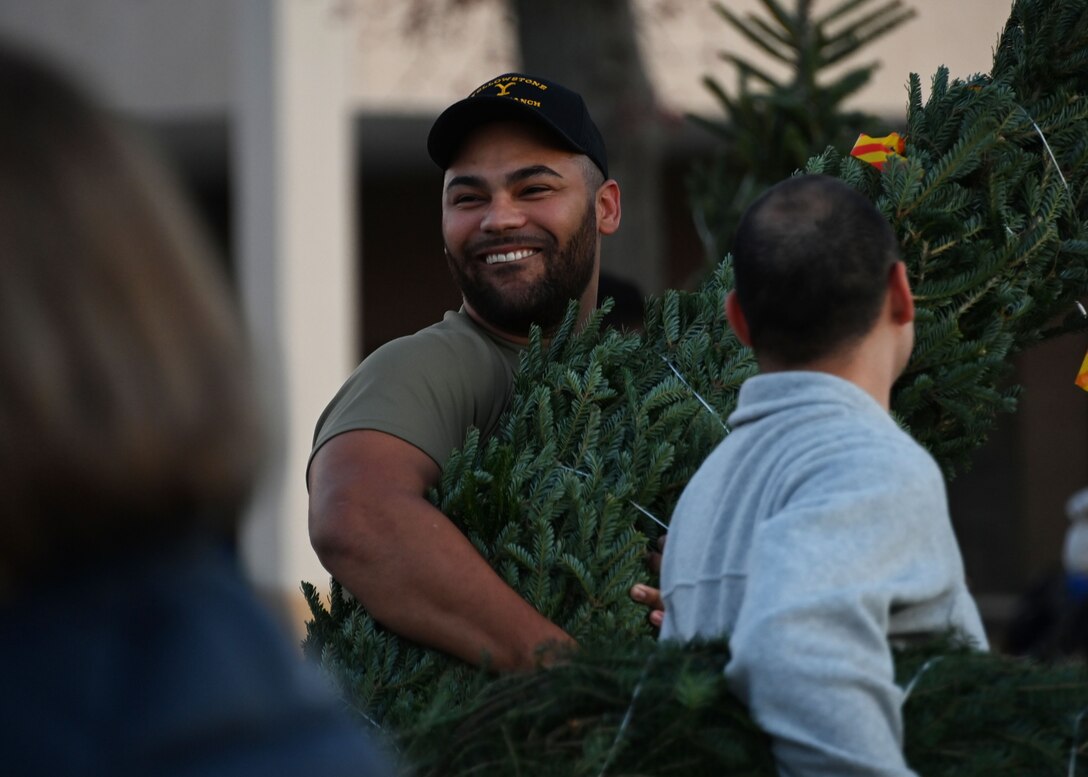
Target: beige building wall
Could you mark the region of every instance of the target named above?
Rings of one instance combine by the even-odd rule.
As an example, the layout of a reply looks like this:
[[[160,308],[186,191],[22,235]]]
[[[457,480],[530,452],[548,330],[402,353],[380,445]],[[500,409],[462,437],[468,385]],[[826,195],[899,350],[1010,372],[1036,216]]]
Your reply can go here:
[[[412,4],[362,0],[357,35],[359,50],[355,98],[359,107],[371,110],[430,113],[499,72],[520,67],[512,40],[512,19],[497,0],[465,4],[468,10],[445,19],[417,19]],[[858,61],[878,60],[883,63],[874,80],[856,97],[855,104],[870,112],[893,116],[904,111],[908,73],[917,72],[925,85],[940,64],[946,65],[955,77],[989,70],[994,47],[1012,4],[998,0],[915,0],[904,3],[917,11],[917,16],[872,46]],[[663,107],[672,112],[715,113],[719,107],[700,81],[705,74],[715,75],[728,87],[733,86],[731,69],[717,57],[722,49],[762,62],[766,55],[733,31],[705,0],[633,0],[638,13],[644,58]],[[765,13],[759,0],[730,0],[726,4],[735,14]],[[816,0],[815,9],[835,7],[837,0]]]
[[[0,34],[38,45],[77,68],[83,76],[97,83],[117,106],[140,114],[188,116],[226,111],[236,95],[238,43],[235,21],[239,0],[8,0],[0,3]],[[430,114],[501,70],[519,67],[512,37],[512,20],[501,0],[477,0],[450,14],[429,18],[416,10],[427,3],[404,0],[332,0],[333,13],[347,26],[355,48],[349,91],[356,109]],[[870,49],[867,56],[883,63],[875,81],[858,95],[857,103],[872,112],[895,114],[904,104],[907,73],[918,72],[925,83],[940,64],[947,65],[955,77],[990,69],[992,50],[1012,4],[1003,0],[906,0],[918,15]],[[662,105],[673,111],[714,112],[717,106],[699,82],[704,74],[714,74],[729,86],[730,70],[716,58],[720,49],[758,57],[758,51],[736,36],[704,0],[635,0],[645,58]],[[762,8],[758,0],[727,0],[728,7],[740,14]],[[834,7],[838,0],[816,0],[815,9]],[[438,8],[454,6],[447,0],[430,0]]]

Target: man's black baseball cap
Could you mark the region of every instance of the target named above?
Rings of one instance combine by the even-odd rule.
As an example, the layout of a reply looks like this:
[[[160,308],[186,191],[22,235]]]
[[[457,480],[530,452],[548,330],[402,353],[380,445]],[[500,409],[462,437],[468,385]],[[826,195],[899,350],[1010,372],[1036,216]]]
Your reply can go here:
[[[518,73],[508,73],[490,80],[473,91],[470,96],[450,106],[434,121],[427,142],[429,155],[443,170],[447,169],[467,135],[481,124],[499,120],[518,120],[534,122],[552,132],[564,146],[586,155],[608,179],[607,155],[604,142],[580,95],[554,82]]]

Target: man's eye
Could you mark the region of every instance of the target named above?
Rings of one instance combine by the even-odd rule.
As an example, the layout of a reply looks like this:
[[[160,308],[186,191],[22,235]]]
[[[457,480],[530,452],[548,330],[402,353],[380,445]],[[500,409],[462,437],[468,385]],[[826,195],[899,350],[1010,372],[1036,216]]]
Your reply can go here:
[[[464,193],[453,196],[453,204],[457,205],[468,204],[472,204],[481,201],[481,197],[475,194]]]
[[[546,193],[550,191],[550,187],[543,185],[533,185],[525,187],[522,191],[522,195],[530,195]]]

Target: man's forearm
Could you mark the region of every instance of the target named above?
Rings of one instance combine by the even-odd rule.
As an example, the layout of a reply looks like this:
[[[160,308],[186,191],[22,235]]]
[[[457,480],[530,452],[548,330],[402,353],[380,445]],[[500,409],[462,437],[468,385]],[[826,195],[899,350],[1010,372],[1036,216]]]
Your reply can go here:
[[[402,636],[477,665],[484,661],[497,670],[531,669],[538,660],[537,649],[546,643],[571,644],[571,637],[541,615],[502,580],[448,518],[423,499],[404,498],[382,506],[387,519],[367,518],[385,528],[360,533],[319,555],[328,569],[385,627]]]
[[[453,523],[423,496],[439,481],[440,469],[425,453],[398,438],[378,432],[364,430],[335,436],[315,454],[310,471],[310,535],[314,547],[326,568],[386,627],[401,636],[475,664],[485,661],[500,671],[534,667],[537,648],[548,642],[571,644],[571,637],[541,615],[500,578]]]

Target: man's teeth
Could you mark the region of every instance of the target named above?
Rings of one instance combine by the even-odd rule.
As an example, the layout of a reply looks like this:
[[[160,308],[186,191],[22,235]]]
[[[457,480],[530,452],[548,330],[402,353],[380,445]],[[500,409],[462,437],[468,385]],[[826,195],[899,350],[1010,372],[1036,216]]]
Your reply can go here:
[[[489,254],[485,257],[487,264],[503,263],[515,261],[523,259],[536,253],[536,250],[528,249],[524,249],[505,253]]]

